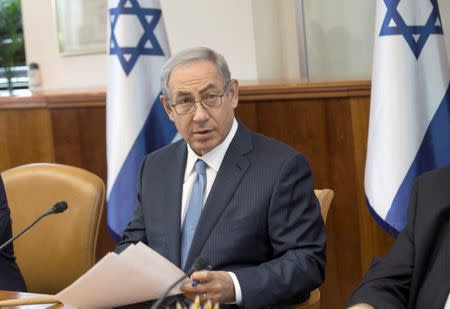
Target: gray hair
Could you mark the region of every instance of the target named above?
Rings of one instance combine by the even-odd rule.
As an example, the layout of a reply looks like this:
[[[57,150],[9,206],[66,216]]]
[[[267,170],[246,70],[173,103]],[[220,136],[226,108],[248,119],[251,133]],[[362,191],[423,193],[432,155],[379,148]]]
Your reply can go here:
[[[215,65],[225,87],[231,80],[231,76],[229,68],[223,56],[209,48],[205,47],[195,47],[193,48],[187,49],[179,52],[168,59],[161,70],[161,75],[160,77],[162,92],[164,96],[168,96],[168,89],[167,85],[170,74],[172,70],[178,66],[196,61],[205,60],[209,61]]]

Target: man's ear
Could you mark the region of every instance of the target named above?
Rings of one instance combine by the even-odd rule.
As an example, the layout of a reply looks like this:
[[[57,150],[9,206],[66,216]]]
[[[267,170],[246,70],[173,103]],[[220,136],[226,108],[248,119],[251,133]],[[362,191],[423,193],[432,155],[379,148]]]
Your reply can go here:
[[[168,99],[163,95],[161,95],[160,98],[161,103],[163,106],[168,116],[171,121],[174,121],[173,116],[173,111],[171,107]]]
[[[229,90],[229,94],[233,109],[234,107],[235,109],[238,105],[238,100],[239,84],[237,80],[236,79],[232,79],[230,82]]]

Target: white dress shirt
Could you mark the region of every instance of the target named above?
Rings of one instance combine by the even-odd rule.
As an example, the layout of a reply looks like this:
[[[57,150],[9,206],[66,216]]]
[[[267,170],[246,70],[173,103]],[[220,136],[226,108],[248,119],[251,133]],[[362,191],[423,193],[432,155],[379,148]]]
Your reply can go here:
[[[187,147],[187,159],[182,191],[182,201],[181,216],[180,229],[185,218],[192,188],[195,180],[196,174],[194,166],[196,161],[199,159],[203,160],[207,164],[206,173],[206,190],[204,195],[203,206],[207,199],[225,155],[228,148],[236,133],[238,126],[236,119],[233,119],[232,127],[223,142],[201,157],[196,154],[188,144]],[[240,305],[242,302],[242,292],[239,283],[235,274],[231,272],[227,272],[231,275],[234,285],[236,297],[236,304]]]

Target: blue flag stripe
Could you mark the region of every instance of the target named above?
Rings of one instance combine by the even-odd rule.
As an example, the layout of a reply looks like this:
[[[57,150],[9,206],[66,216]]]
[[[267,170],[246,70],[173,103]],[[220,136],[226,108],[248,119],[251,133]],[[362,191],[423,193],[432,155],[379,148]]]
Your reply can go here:
[[[169,119],[157,96],[157,98],[153,104],[151,111],[142,129],[136,139],[120,171],[112,188],[109,199],[107,217],[108,229],[115,241],[120,241],[121,235],[133,213],[136,204],[137,192],[136,184],[140,165],[145,155],[153,151],[170,143],[176,134],[176,128]]]
[[[171,143],[177,132],[176,128],[172,121],[168,117],[159,99],[160,93],[157,98],[153,104],[151,112],[149,117],[146,122],[144,127],[145,137],[145,141],[151,141],[151,143],[148,143],[147,153],[149,153],[170,143]]]
[[[366,203],[368,206],[369,211],[372,216],[379,225],[389,233],[394,236],[398,234],[398,231],[394,228],[391,225],[378,215],[374,208],[366,197]]]
[[[401,205],[408,205],[410,192],[415,178],[421,174],[432,169],[442,167],[450,164],[450,140],[449,136],[450,132],[450,84],[445,95],[428,128],[415,158],[394,199],[386,218],[387,220],[395,230],[400,231],[403,229],[407,221],[407,213],[406,208]]]
[[[439,107],[430,124],[414,161],[410,168],[395,197],[386,219],[381,218],[374,209],[366,197],[366,202],[369,207],[369,211],[374,218],[386,231],[395,236],[403,229],[407,220],[407,206],[409,202],[410,193],[415,177],[429,170],[450,164],[450,138],[447,138],[448,132],[450,132],[450,83],[446,94]],[[440,136],[443,131],[444,136]]]

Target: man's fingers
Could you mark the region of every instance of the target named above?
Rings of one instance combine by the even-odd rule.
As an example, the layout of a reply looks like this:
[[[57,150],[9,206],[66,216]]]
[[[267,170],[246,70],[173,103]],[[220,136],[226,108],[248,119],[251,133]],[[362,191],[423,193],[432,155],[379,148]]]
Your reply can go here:
[[[194,272],[191,276],[191,279],[196,280],[203,282],[205,281],[209,281],[213,280],[214,276],[214,274],[217,272],[212,271],[200,270],[202,271],[198,271]]]
[[[200,271],[194,273],[191,277],[193,280],[192,282],[183,284],[180,289],[184,292],[186,297],[190,299],[194,299],[197,294],[203,298],[201,299],[205,298],[203,293],[205,293],[206,299],[210,299],[212,302],[223,303],[221,302],[234,301],[235,299],[234,290],[234,286],[232,280],[230,276],[227,272],[219,271]],[[192,283],[194,281],[199,282],[194,285]]]
[[[213,303],[221,303],[221,294],[217,293],[213,293],[209,292],[209,293],[200,293],[185,293],[184,296],[188,299],[192,300],[193,301],[198,296],[200,300],[203,304],[203,302],[209,300]]]

